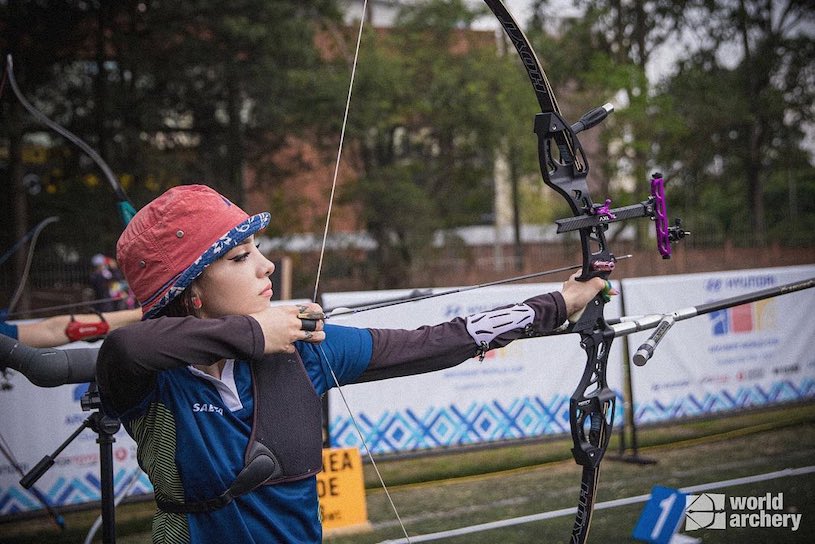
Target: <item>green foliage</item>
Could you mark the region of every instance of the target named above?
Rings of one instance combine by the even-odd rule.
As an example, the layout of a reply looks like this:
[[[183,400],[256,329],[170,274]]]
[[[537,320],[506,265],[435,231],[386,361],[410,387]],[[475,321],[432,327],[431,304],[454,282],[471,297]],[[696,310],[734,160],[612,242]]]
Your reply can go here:
[[[790,9],[779,20],[757,2],[744,2],[744,11],[726,2],[710,3],[707,20],[711,42],[680,62],[676,73],[659,87],[655,103],[660,121],[655,158],[673,172],[673,193],[681,198],[683,213],[698,213],[699,209],[717,220],[726,237],[747,244],[777,241],[784,243],[812,243],[814,239],[809,228],[815,220],[810,180],[815,173],[810,149],[805,151],[803,123],[812,121],[815,92],[811,83],[812,71],[815,66],[812,41],[799,34],[795,17],[813,20],[815,13],[811,7],[790,5]],[[740,48],[740,54],[728,60],[721,52],[725,46]]]
[[[641,199],[642,182],[652,170],[667,174],[673,213],[685,218],[689,228],[697,234],[689,243],[719,243],[728,238],[740,243],[759,244],[774,240],[790,243],[813,243],[810,226],[814,215],[808,181],[814,174],[812,148],[804,149],[804,124],[813,122],[815,47],[812,34],[815,9],[807,2],[713,1],[686,1],[680,2],[637,0],[627,3],[577,0],[584,16],[552,25],[553,10],[546,1],[535,2],[534,26],[555,31],[537,35],[536,47],[551,65],[551,73],[569,76],[567,118],[581,113],[571,110],[576,103],[586,107],[599,103],[598,96],[619,96],[617,112],[606,123],[601,142],[608,151],[608,161],[593,160],[594,173],[588,180],[603,193],[611,194],[617,204]],[[662,46],[674,47],[678,66],[662,82],[649,82],[645,76],[649,61]],[[683,54],[681,44],[692,36],[696,37]],[[604,179],[597,179],[599,164]],[[641,188],[632,191],[631,180]]]
[[[15,73],[25,96],[39,108],[97,149],[121,180],[138,208],[168,187],[182,183],[204,183],[215,187],[237,201],[242,201],[242,174],[246,165],[272,153],[287,136],[306,126],[317,126],[337,100],[322,93],[332,80],[315,48],[314,31],[340,18],[333,2],[321,0],[295,2],[261,0],[121,3],[29,1],[1,4],[5,48],[15,53]],[[29,218],[19,217],[10,204],[23,188],[7,186],[0,217],[0,248],[13,244],[15,220],[29,226],[42,217],[60,214],[60,240],[87,256],[100,251],[111,253],[121,228],[114,211],[111,190],[95,168],[82,153],[31,118],[5,90],[0,137],[24,136],[19,141],[25,156],[48,153],[44,164],[26,160],[22,174],[37,174],[41,191],[23,194]]]
[[[349,131],[358,151],[362,177],[345,192],[344,199],[361,205],[365,228],[377,241],[380,249],[373,256],[371,283],[380,287],[395,287],[406,278],[411,267],[429,248],[430,234],[436,229],[484,222],[492,213],[493,171],[496,151],[501,150],[519,165],[518,172],[527,172],[534,156],[534,138],[530,131],[535,101],[523,74],[513,61],[496,56],[492,32],[477,33],[466,30],[477,14],[459,1],[433,1],[403,8],[395,26],[382,35],[368,32],[364,40],[355,88]],[[519,118],[523,120],[523,137],[519,136]]]
[[[341,124],[356,31],[343,24],[336,1],[324,0],[298,2],[260,0],[120,3],[25,0],[0,4],[5,48],[15,53],[17,78],[30,101],[98,149],[121,177],[138,208],[171,184],[204,182],[240,201],[247,164],[275,214],[274,235],[309,226],[315,210],[279,181],[307,166],[308,157],[295,157],[287,164],[268,159],[294,136],[313,144],[318,153],[333,153]],[[632,2],[574,0],[583,16],[565,18],[547,1],[535,2],[528,34],[570,120],[606,101],[618,97],[616,114],[580,139],[593,147],[589,183],[598,195],[609,194],[618,205],[640,200],[648,173],[657,168],[668,175],[672,214],[683,216],[694,236],[690,243],[717,244],[728,238],[749,242],[812,243],[815,220],[812,149],[803,147],[805,127],[815,121],[813,10],[811,3],[794,0],[778,5],[754,0],[636,0]],[[538,107],[523,68],[509,41],[497,45],[492,32],[470,32],[471,24],[486,10],[458,0],[434,0],[404,5],[393,28],[365,31],[352,102],[344,161],[358,179],[343,194],[381,246],[368,270],[388,270],[372,278],[372,286],[395,287],[426,253],[433,230],[491,221],[496,158],[505,159],[522,196],[522,220],[546,223],[569,212],[541,181],[531,124]],[[25,193],[26,227],[49,215],[60,214],[59,241],[88,254],[111,250],[121,227],[114,215],[110,190],[84,155],[38,125],[5,92],[0,137],[17,151],[48,150],[45,163],[26,162],[23,174],[38,175],[40,192]],[[645,70],[659,48],[690,31],[697,39],[662,82],[648,82]],[[0,246],[9,247],[15,239],[15,196],[23,188],[9,187],[0,209]],[[314,36],[330,36],[329,41],[318,44]]]
[[[769,178],[765,195],[768,214],[769,238],[790,245],[812,245],[815,239],[815,182],[812,166],[800,160],[798,167],[791,165],[787,167],[781,166],[772,172]]]

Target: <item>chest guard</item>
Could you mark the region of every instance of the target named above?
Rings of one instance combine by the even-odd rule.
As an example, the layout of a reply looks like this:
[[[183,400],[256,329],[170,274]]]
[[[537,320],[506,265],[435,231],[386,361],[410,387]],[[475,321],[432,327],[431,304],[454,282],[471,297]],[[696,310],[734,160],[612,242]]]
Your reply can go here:
[[[321,403],[306,373],[299,353],[292,354],[277,354],[266,356],[262,361],[251,363],[254,404],[252,431],[244,457],[244,466],[228,489],[218,496],[208,500],[180,504],[157,499],[158,506],[162,511],[174,513],[206,512],[216,510],[230,503],[234,498],[249,492],[263,484],[275,484],[302,479],[316,474],[322,467],[322,410]]]

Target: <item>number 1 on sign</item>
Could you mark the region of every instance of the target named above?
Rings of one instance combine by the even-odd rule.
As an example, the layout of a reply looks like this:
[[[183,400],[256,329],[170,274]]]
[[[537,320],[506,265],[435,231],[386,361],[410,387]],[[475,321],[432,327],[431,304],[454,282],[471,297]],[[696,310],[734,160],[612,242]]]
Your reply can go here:
[[[654,486],[649,499],[645,506],[635,527],[632,535],[636,540],[653,544],[669,544],[677,530],[684,516],[685,504],[686,500],[685,495],[678,490],[662,486]]]
[[[658,538],[662,530],[674,504],[677,496],[676,494],[672,494],[659,502],[660,514],[654,527],[651,533],[651,538],[654,539]]]

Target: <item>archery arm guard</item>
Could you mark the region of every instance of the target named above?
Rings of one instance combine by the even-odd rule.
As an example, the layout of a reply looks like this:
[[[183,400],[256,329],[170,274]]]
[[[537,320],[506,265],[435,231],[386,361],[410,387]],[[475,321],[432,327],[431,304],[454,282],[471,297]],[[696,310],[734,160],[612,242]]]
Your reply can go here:
[[[479,347],[482,355],[490,349],[490,345],[494,339],[504,333],[515,330],[525,330],[533,324],[535,317],[535,312],[533,308],[524,303],[471,315],[466,318],[467,331]]]
[[[109,325],[100,314],[100,321],[92,323],[76,321],[73,315],[66,328],[65,333],[66,337],[72,342],[83,340],[89,342],[97,340],[104,337],[109,331]]]

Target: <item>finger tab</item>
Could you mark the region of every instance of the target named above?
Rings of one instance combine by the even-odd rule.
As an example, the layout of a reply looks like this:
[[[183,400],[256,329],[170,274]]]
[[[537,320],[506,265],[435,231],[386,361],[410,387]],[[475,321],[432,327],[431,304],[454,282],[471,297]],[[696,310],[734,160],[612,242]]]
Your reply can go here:
[[[317,320],[313,319],[301,319],[301,330],[306,331],[315,331],[317,328]]]

